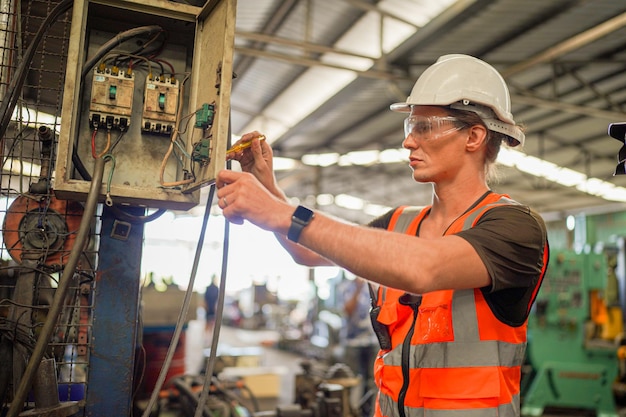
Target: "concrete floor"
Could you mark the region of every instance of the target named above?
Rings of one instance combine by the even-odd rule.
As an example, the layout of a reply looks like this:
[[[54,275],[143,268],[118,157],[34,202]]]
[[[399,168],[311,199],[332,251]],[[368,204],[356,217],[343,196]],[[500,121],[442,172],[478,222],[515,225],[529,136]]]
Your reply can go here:
[[[238,329],[226,326],[219,328],[217,356],[226,357],[227,365],[233,365],[224,369],[223,376],[246,376],[248,384],[255,384],[250,389],[257,388],[257,395],[270,399],[276,395],[273,402],[277,405],[293,404],[294,398],[294,380],[296,375],[302,372],[300,365],[304,358],[300,356],[273,348],[279,339],[279,333],[269,330],[250,330]],[[206,335],[204,329],[204,321],[191,321],[186,331],[186,373],[198,374],[203,373],[206,366],[206,359],[210,356],[211,335]],[[275,375],[275,378],[263,378],[264,375]]]

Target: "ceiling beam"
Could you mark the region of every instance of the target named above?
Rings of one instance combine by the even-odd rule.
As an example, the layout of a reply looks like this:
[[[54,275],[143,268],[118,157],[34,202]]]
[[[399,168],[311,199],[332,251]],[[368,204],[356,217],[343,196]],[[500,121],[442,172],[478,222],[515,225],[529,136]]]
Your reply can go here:
[[[511,102],[517,104],[522,104],[554,110],[581,115],[588,117],[595,117],[604,119],[615,122],[624,119],[624,112],[605,110],[587,106],[574,105],[562,102],[543,99],[535,96],[525,95],[517,95],[511,95]]]
[[[298,4],[298,0],[285,0],[280,3],[278,8],[271,13],[271,18],[268,20],[263,28],[263,32],[268,33],[274,33],[284,22]],[[253,57],[248,56],[244,57],[235,64],[234,72],[240,75],[246,72],[250,68],[253,63]],[[265,45],[261,42],[256,42],[251,47],[261,50]]]
[[[259,42],[266,44],[270,43],[297,48],[302,50],[305,52],[322,53],[331,53],[344,55],[348,56],[373,60],[378,59],[375,57],[353,53],[348,51],[308,42],[296,41],[284,38],[258,33],[237,31],[235,35],[240,38],[244,38]]]
[[[534,66],[553,61],[557,58],[591,43],[609,34],[626,25],[626,12],[625,12],[605,22],[566,40],[526,60],[507,68],[502,71],[502,76],[506,78],[524,71]]]
[[[414,23],[407,20],[402,17],[392,13],[383,10],[376,6],[376,5],[359,0],[343,0],[346,2],[355,7],[368,12],[374,12],[379,14],[384,17],[388,17],[411,26],[417,29],[421,28]]]
[[[239,47],[235,46],[235,51],[240,54],[263,58],[283,61],[292,64],[308,67],[318,67],[320,66],[355,72],[362,77],[384,80],[401,81],[409,80],[409,78],[405,76],[400,76],[388,71],[377,71],[373,70],[361,71],[353,68],[322,62],[318,60],[291,56],[273,52],[259,50],[243,47]]]

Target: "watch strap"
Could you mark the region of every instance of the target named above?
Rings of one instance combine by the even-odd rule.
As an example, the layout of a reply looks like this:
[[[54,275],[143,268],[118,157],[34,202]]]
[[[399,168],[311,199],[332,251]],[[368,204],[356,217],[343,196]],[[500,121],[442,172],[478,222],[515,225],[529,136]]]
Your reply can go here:
[[[311,210],[303,206],[298,206],[294,212],[292,216],[291,224],[287,236],[288,240],[296,243],[299,241],[300,235],[302,231],[310,222],[314,216],[314,212]]]

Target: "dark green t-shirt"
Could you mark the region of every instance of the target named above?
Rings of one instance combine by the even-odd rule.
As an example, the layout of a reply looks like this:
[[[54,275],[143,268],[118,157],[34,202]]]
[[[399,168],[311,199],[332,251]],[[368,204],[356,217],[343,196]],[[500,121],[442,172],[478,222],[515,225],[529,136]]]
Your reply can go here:
[[[548,245],[546,227],[541,217],[527,206],[517,205],[504,205],[488,210],[471,229],[456,233],[472,245],[484,263],[492,280],[492,285],[481,289],[487,302],[498,319],[507,324],[514,326],[520,325],[526,320],[530,306],[534,300],[535,290],[539,282],[543,266],[543,257],[544,247]],[[395,210],[393,210],[370,222],[369,226],[386,229]]]

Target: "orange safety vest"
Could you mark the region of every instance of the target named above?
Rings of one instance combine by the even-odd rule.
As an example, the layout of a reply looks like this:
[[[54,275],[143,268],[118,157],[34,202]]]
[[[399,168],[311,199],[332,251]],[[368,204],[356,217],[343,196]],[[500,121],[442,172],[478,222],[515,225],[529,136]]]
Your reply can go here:
[[[376,405],[375,417],[516,417],[520,415],[520,392],[521,366],[524,360],[527,337],[527,321],[519,327],[510,326],[497,319],[488,305],[480,289],[433,291],[418,297],[399,290],[381,286],[377,291],[377,304],[382,307],[377,320],[387,326],[391,335],[392,349],[380,351],[375,362],[374,377],[379,390]],[[450,235],[471,228],[486,211],[496,206],[519,204],[505,195],[490,193],[476,206],[454,222],[445,234]],[[400,207],[393,216],[387,229],[415,236],[418,226],[431,207],[421,209]],[[547,266],[548,249],[546,244],[543,256],[544,263],[538,285],[531,300],[534,300]]]

